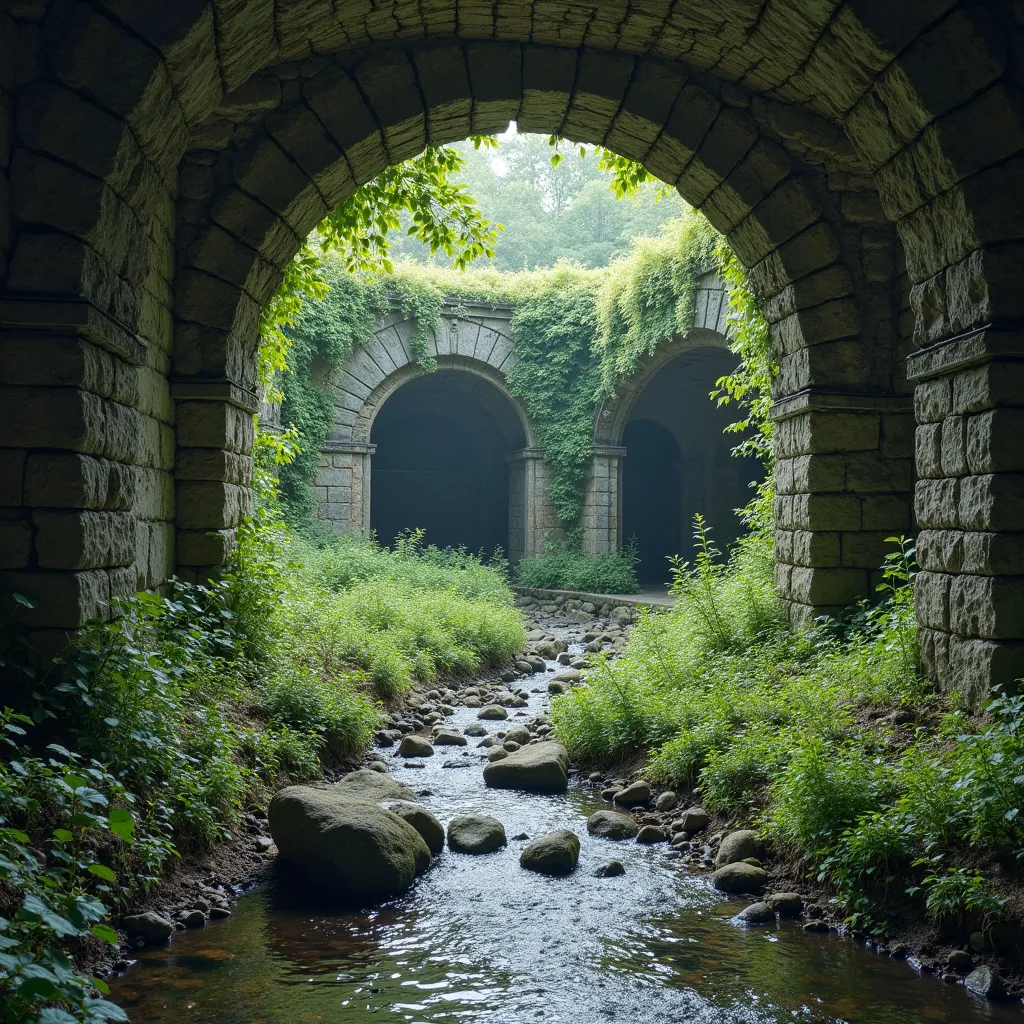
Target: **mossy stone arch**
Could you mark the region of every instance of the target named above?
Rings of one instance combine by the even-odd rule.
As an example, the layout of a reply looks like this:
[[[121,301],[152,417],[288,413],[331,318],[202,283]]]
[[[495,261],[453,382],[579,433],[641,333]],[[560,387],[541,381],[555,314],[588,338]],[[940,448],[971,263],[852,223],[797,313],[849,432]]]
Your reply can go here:
[[[918,453],[917,515],[924,568],[918,605],[928,670],[968,691],[1024,670],[1024,566],[1017,557],[1024,470],[1016,443],[1019,395],[1024,124],[1015,72],[1022,31],[1011,2],[841,0],[680,0],[663,11],[606,2],[414,7],[332,0],[191,0],[171,5],[40,0],[0,14],[0,323],[3,327],[2,442],[4,585],[34,593],[41,602],[27,619],[52,640],[136,586],[157,583],[174,567],[198,575],[223,558],[246,506],[258,312],[302,238],[329,207],[385,166],[424,146],[501,128],[512,117],[527,131],[556,132],[640,159],[707,214],[749,267],[782,357],[778,399],[779,591],[797,619],[869,592],[885,534],[909,530],[913,425],[904,356],[917,385]]]

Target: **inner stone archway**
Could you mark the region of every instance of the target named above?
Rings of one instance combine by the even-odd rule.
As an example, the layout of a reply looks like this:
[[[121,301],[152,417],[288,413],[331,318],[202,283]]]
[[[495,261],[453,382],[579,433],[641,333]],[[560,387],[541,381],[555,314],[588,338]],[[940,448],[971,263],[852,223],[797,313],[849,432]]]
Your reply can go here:
[[[372,426],[371,441],[375,448],[371,480],[370,523],[380,541],[389,545],[402,530],[424,529],[426,543],[489,552],[500,546],[506,553],[510,547],[508,455],[525,447],[525,434],[508,399],[489,382],[455,370],[438,370],[415,378],[398,388],[383,404]]]
[[[749,483],[763,475],[755,459],[738,459],[731,454],[738,438],[724,430],[734,418],[731,408],[718,406],[708,397],[718,379],[734,369],[735,356],[721,347],[699,347],[677,354],[650,376],[631,404],[620,441],[627,454],[623,461],[623,539],[628,542],[635,537],[640,559],[638,571],[644,583],[662,583],[668,579],[667,558],[675,554],[691,560],[693,518],[698,512],[705,517],[717,546],[723,549],[741,533],[741,524],[734,511],[750,499]]]

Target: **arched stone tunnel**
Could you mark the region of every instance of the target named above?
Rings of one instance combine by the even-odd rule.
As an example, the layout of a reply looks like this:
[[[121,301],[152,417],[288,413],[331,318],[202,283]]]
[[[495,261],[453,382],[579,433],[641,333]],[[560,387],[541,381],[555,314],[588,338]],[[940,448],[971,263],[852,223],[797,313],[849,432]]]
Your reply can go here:
[[[517,123],[522,131],[557,132],[643,162],[709,217],[747,265],[782,361],[777,393],[778,589],[796,621],[869,594],[887,535],[919,529],[918,608],[926,670],[971,694],[1024,672],[1024,453],[1020,437],[1024,117],[1020,97],[1021,8],[1010,0],[686,0],[651,5],[569,0],[555,9],[516,0],[495,6],[304,0],[190,0],[156,6],[119,0],[11,0],[0,15],[0,484],[3,587],[34,595],[39,605],[24,615],[43,650],[91,615],[108,615],[110,599],[178,572],[199,576],[223,560],[248,501],[258,315],[298,245],[326,211],[389,164],[441,143]]]

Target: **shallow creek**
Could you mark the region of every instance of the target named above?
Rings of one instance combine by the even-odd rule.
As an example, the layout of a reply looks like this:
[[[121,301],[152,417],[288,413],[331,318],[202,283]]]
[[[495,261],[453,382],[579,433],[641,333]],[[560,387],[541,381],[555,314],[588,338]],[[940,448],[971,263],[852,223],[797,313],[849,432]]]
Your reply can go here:
[[[837,935],[805,934],[797,922],[747,929],[730,920],[748,901],[723,899],[701,875],[691,873],[665,844],[650,847],[589,837],[585,818],[602,804],[594,788],[574,781],[564,796],[533,796],[486,788],[481,777],[486,752],[471,738],[469,748],[441,747],[416,770],[396,756],[390,768],[444,824],[457,812],[485,812],[504,822],[508,847],[485,857],[443,853],[406,896],[360,911],[326,909],[315,893],[282,881],[262,886],[240,899],[230,919],[174,935],[171,945],[143,952],[135,965],[112,984],[113,997],[136,1023],[201,1021],[219,1024],[298,1024],[302,1022],[520,1022],[533,1020],[562,1024],[669,1022],[760,1024],[795,1021],[895,1024],[1022,1021],[1020,1004],[989,1004],[974,997]],[[522,871],[517,860],[526,840],[567,826],[582,840],[579,868],[565,879]],[[541,690],[507,724],[547,711],[546,681],[560,665],[528,684]],[[617,878],[594,878],[594,867],[613,856],[624,863],[627,873]],[[476,720],[476,709],[459,708],[448,721],[461,729]],[[507,723],[485,722],[492,733]]]

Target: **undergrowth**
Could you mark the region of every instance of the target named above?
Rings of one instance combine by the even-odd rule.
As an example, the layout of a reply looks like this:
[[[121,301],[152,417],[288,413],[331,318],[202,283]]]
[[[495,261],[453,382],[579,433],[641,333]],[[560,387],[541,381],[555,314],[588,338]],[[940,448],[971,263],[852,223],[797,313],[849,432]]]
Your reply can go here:
[[[883,935],[895,907],[925,914],[938,923],[985,931],[999,919],[1004,899],[988,874],[994,861],[1010,866],[1024,858],[1024,697],[997,693],[981,715],[971,716],[954,694],[943,697],[919,674],[913,596],[913,547],[898,537],[883,569],[880,604],[855,608],[843,621],[828,620],[800,632],[785,624],[772,590],[772,533],[763,527],[741,540],[726,561],[716,552],[704,524],[697,522],[695,563],[675,566],[673,592],[678,601],[670,612],[643,616],[623,657],[613,665],[601,664],[588,674],[588,685],[554,701],[556,732],[573,757],[588,763],[613,763],[644,751],[650,780],[696,793],[707,808],[757,828],[774,846],[801,854],[809,874],[831,887],[837,904],[852,925]]]
[[[628,547],[622,551],[589,557],[569,549],[554,552],[541,557],[521,560],[516,567],[516,583],[521,587],[579,591],[598,594],[634,594],[640,591],[636,570],[636,549]]]
[[[329,765],[363,753],[381,721],[384,707],[413,683],[502,661],[523,647],[525,636],[501,560],[486,565],[469,553],[423,549],[414,534],[390,551],[369,542],[312,543],[294,538],[282,520],[272,463],[287,456],[288,441],[262,437],[257,443],[257,511],[241,528],[239,548],[229,572],[205,586],[172,579],[160,594],[144,593],[120,604],[114,621],[88,623],[47,676],[33,679],[22,633],[8,619],[0,623],[0,670],[20,676],[22,692],[34,695],[18,709],[0,713],[0,1020],[45,1024],[126,1019],[121,1010],[103,999],[105,984],[76,972],[69,953],[87,942],[119,941],[108,919],[138,901],[177,856],[195,853],[230,838],[244,810],[286,781],[316,777]]]

